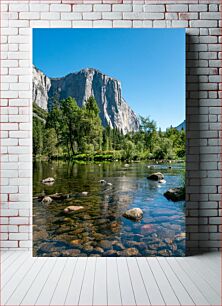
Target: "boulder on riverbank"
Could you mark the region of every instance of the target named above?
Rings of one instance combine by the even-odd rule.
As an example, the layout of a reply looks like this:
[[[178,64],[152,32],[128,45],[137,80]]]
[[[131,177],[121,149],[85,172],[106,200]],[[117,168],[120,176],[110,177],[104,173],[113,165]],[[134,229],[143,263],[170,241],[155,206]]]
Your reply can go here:
[[[160,172],[155,172],[157,173],[153,173],[146,178],[153,181],[159,181],[164,180],[164,175]]]
[[[70,213],[78,211],[84,209],[84,207],[82,206],[69,206],[64,209],[64,213]]]
[[[82,193],[83,196],[87,196],[88,194],[89,193],[85,191],[83,192]]]
[[[41,202],[45,204],[50,204],[52,202],[52,198],[50,196],[47,196],[43,197],[43,198]]]
[[[54,193],[56,194],[51,194],[47,196],[49,197],[53,200],[63,200],[68,198],[68,195],[60,193]],[[38,200],[41,201],[42,201],[45,196],[41,196],[43,195],[39,196],[38,195]]]
[[[139,208],[132,208],[134,209],[127,210],[123,215],[123,217],[136,221],[138,221],[142,219],[143,215],[143,211]]]
[[[55,180],[53,177],[49,177],[42,180],[43,185],[44,184],[52,184],[56,181]]]
[[[172,201],[174,202],[181,201],[185,200],[185,191],[183,187],[180,187],[176,188],[172,188],[168,190],[164,193],[164,195],[167,199]]]

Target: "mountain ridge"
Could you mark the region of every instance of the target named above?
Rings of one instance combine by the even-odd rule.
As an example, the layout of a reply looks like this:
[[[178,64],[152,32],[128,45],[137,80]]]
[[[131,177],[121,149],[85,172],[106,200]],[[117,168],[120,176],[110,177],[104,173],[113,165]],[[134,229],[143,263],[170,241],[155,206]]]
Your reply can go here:
[[[55,98],[58,100],[64,99],[70,96],[76,99],[78,105],[82,107],[87,99],[91,96],[94,96],[100,109],[100,116],[104,127],[109,126],[112,128],[116,128],[125,134],[132,131],[139,131],[139,120],[137,116],[124,99],[122,95],[121,82],[103,73],[99,70],[94,68],[84,68],[77,72],[70,73],[63,77],[59,78],[49,78],[39,69],[33,65],[33,102],[45,110],[51,110],[55,102]]]

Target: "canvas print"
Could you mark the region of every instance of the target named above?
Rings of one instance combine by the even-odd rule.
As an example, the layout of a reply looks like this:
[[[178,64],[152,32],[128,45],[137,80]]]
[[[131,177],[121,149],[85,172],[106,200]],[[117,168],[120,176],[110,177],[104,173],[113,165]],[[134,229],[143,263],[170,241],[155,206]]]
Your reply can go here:
[[[136,256],[184,256],[186,235],[185,230],[185,143],[186,136],[185,113],[185,29],[33,29],[33,196],[33,256],[121,257]]]

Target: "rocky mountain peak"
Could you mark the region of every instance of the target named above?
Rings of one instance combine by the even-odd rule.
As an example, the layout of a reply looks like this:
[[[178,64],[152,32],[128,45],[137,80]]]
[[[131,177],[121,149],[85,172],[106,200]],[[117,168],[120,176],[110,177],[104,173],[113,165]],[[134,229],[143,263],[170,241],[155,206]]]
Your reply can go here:
[[[59,100],[64,99],[70,96],[76,99],[78,105],[81,107],[90,96],[94,96],[98,104],[100,111],[100,115],[103,126],[108,126],[121,130],[124,134],[131,131],[137,131],[139,128],[139,121],[136,115],[126,102],[122,96],[121,83],[117,80],[104,74],[98,70],[93,68],[86,68],[74,73],[71,73],[61,78],[48,78],[38,69],[34,68],[33,77],[33,101],[37,103],[41,107],[45,109],[46,105],[47,105],[49,112],[52,108],[56,97]]]

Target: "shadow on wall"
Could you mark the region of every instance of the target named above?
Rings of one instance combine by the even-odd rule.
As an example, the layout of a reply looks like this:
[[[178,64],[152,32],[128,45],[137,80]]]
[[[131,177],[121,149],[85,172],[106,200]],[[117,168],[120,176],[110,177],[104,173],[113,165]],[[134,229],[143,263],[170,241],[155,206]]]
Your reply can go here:
[[[199,88],[200,90],[198,70],[198,49],[197,51],[198,44],[196,44],[192,35],[186,34],[186,136],[187,134],[186,143],[186,182],[186,224],[187,242],[186,255],[194,255],[204,251],[199,248],[198,234],[199,230],[199,207],[202,195],[201,196],[200,176],[201,178],[200,160],[201,156],[200,155],[200,115],[199,109],[200,103],[199,104],[200,95]]]

